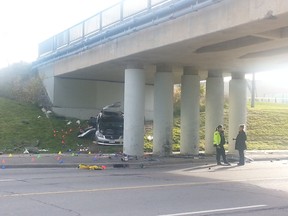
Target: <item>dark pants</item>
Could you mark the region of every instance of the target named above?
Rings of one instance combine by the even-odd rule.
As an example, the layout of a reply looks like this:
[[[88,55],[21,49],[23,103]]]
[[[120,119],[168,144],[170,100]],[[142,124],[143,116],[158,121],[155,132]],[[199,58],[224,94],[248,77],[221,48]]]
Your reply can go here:
[[[216,157],[217,163],[220,163],[220,157],[222,156],[224,163],[228,163],[228,160],[227,162],[225,151],[224,146],[223,146],[219,145],[221,146],[216,147]]]
[[[244,150],[238,150],[239,154],[239,165],[244,165],[245,163],[245,161]]]

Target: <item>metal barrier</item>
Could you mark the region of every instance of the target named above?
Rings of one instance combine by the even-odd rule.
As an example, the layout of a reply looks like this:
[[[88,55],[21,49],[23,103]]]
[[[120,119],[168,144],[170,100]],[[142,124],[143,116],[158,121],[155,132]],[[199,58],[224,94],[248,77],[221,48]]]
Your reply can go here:
[[[39,44],[38,51],[38,64],[40,60],[45,61],[45,57],[54,55],[54,59],[59,57],[61,55],[61,50],[72,48],[69,50],[64,50],[66,55],[68,51],[72,53],[76,50],[84,47],[101,40],[104,42],[102,38],[107,38],[108,32],[110,39],[114,35],[119,35],[128,29],[146,25],[147,27],[149,23],[155,23],[155,20],[160,21],[172,14],[176,17],[175,12],[186,11],[182,14],[197,10],[202,7],[221,1],[222,0],[136,0],[122,0],[121,2],[105,10],[100,12],[76,25],[50,38]],[[103,34],[107,34],[104,37]]]
[[[256,97],[255,100],[257,102],[272,103],[287,104],[288,104],[288,97],[278,97],[274,96],[276,97]],[[251,101],[251,98],[248,98],[249,101]]]

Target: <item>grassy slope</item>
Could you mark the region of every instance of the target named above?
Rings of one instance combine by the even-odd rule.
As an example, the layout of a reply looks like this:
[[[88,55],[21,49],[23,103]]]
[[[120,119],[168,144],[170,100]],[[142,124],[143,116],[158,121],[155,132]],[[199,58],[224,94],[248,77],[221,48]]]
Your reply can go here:
[[[56,152],[60,151],[64,152],[70,149],[73,151],[78,151],[83,147],[91,145],[92,141],[79,139],[76,137],[80,127],[76,123],[76,119],[66,119],[52,117],[48,119],[39,108],[35,106],[18,102],[0,97],[0,151],[9,152],[22,152],[25,147],[37,146],[40,149],[47,149],[51,152]],[[248,108],[248,121],[247,125],[248,145],[248,149],[288,149],[288,105],[270,104],[257,104],[255,108]],[[179,119],[175,119],[174,140],[178,144],[180,141],[180,124]],[[204,147],[204,113],[201,114],[200,146]],[[121,148],[105,148],[98,147],[97,151],[108,152],[115,152],[121,151]],[[225,128],[228,123],[227,111],[225,111]],[[88,125],[84,122],[80,126],[84,128]],[[66,124],[71,120],[72,124],[68,125]]]
[[[248,127],[247,131],[249,141],[248,144],[249,149],[283,149],[288,150],[288,105],[278,104],[269,104],[262,103],[258,104],[257,103],[255,108],[249,108],[248,115]]]
[[[75,151],[80,148],[79,145],[84,145],[92,141],[81,140],[76,137],[80,127],[76,124],[76,120],[71,119],[72,123],[67,126],[68,120],[56,118],[55,117],[47,118],[43,112],[38,107],[28,104],[18,102],[0,97],[0,138],[0,151],[9,152],[22,152],[25,147],[34,147],[36,146],[40,149],[46,149],[52,152],[66,151],[70,149]]]
[[[248,138],[248,142],[247,142],[249,150],[288,150],[288,105],[281,104],[263,103],[258,103],[255,108],[248,107],[247,126],[246,130]],[[205,113],[201,113],[200,124],[200,150],[204,150],[205,134]],[[179,143],[180,141],[180,119],[176,117],[175,121],[174,136],[174,142]],[[228,135],[228,111],[226,108],[224,111],[224,120],[225,134]],[[177,145],[176,149],[179,149],[179,145]]]

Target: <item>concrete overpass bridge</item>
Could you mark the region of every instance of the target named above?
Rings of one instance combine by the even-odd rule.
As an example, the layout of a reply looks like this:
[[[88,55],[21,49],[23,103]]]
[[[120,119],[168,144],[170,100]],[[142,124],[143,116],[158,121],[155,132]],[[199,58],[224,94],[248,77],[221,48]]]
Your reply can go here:
[[[229,87],[229,152],[234,153],[234,143],[231,139],[237,135],[239,124],[246,122],[246,87],[245,74],[287,65],[288,49],[288,0],[136,0],[126,0],[50,38],[39,45],[39,59],[34,63],[42,77],[55,112],[62,115],[84,118],[92,116],[105,105],[120,101],[124,104],[125,119],[124,124],[124,153],[131,155],[143,155],[144,119],[153,119],[154,123],[153,133],[154,137],[153,154],[170,155],[172,142],[173,112],[173,84],[181,83],[182,90],[181,109],[181,154],[197,154],[199,142],[199,90],[200,80],[206,80],[206,100],[205,145],[206,153],[213,153],[212,138],[215,127],[223,122],[224,92],[223,76],[232,76]]]

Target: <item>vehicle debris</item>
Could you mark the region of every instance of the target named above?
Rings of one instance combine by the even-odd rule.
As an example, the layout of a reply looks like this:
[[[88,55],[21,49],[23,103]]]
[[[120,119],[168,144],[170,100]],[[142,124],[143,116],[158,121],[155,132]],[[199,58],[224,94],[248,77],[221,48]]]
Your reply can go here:
[[[78,166],[79,169],[95,170],[105,170],[106,168],[106,166],[102,165],[103,166],[94,165],[80,164]]]

